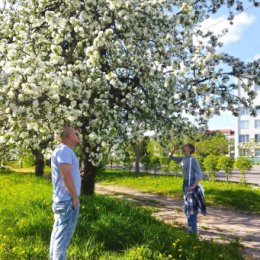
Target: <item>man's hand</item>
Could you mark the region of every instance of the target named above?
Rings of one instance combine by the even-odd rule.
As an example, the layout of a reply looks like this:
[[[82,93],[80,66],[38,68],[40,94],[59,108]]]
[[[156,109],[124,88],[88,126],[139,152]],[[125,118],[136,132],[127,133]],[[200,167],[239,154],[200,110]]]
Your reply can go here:
[[[77,209],[79,206],[79,198],[78,197],[74,199],[73,200],[73,205],[74,209]]]

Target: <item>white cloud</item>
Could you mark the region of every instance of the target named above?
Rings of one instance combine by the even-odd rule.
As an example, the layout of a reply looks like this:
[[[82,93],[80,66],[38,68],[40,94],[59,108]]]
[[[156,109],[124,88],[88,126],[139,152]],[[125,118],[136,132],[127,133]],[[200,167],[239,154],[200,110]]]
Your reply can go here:
[[[259,60],[260,58],[260,54],[256,54],[255,56],[254,54],[253,60]]]
[[[256,17],[251,15],[247,15],[246,11],[235,16],[233,21],[234,23],[232,26],[226,17],[222,16],[218,18],[210,18],[206,20],[201,23],[201,30],[204,31],[213,31],[216,35],[221,34],[224,29],[228,29],[228,32],[222,37],[220,41],[224,43],[222,44],[227,44],[238,41],[242,36],[247,27],[248,27],[256,21]]]
[[[255,54],[254,56],[249,58],[250,59],[245,60],[248,62],[256,61],[260,59],[260,54]]]

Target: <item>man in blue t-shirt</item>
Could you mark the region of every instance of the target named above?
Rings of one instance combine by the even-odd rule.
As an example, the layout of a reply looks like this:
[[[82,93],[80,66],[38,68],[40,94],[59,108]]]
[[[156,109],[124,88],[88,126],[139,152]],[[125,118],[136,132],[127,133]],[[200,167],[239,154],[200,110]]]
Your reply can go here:
[[[51,161],[53,192],[53,203],[52,207],[54,214],[54,223],[50,245],[50,260],[66,260],[66,252],[75,229],[77,222],[79,211],[79,198],[81,186],[81,179],[80,175],[79,162],[73,150],[73,149],[79,142],[79,137],[77,131],[71,127],[64,127],[61,131],[60,136],[61,142],[55,149],[52,154]]]

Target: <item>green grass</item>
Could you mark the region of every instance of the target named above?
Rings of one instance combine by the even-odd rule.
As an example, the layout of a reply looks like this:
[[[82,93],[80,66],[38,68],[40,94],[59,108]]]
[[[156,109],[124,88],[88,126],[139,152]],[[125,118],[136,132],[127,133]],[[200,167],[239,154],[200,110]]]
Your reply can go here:
[[[168,195],[177,198],[182,199],[182,178],[180,177],[156,175],[131,173],[125,171],[105,170],[98,173],[97,181],[103,184],[108,184],[119,185],[133,188],[142,191],[157,193],[163,195]],[[253,187],[249,185],[237,183],[229,183],[217,181],[216,182],[210,181],[202,181],[201,183],[205,189],[205,193],[207,204],[229,207],[250,212],[260,213],[260,187]]]
[[[200,241],[196,238],[186,234],[185,230],[174,228],[161,222],[150,216],[150,212],[132,205],[126,202],[103,196],[86,197],[82,195],[81,202],[81,210],[78,225],[68,253],[70,260],[93,260],[97,259],[106,260],[137,260],[141,259],[166,260],[172,259],[181,260],[218,260],[243,259],[238,242],[222,245],[212,242]],[[51,183],[43,178],[37,178],[30,174],[11,173],[0,169],[0,260],[48,260],[49,240],[53,222],[53,215],[51,209]]]
[[[20,167],[19,163],[16,161],[13,161],[9,162],[5,162],[4,165],[10,169],[16,172],[23,173],[33,173],[34,175],[35,170],[35,166],[28,166]],[[45,165],[44,170],[44,174],[50,174],[51,172],[51,168],[49,166]]]

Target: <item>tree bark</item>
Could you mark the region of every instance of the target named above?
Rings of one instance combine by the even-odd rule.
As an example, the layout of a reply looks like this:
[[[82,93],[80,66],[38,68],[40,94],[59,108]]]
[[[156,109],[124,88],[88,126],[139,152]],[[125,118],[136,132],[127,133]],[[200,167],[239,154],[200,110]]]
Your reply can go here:
[[[42,153],[38,150],[32,150],[32,153],[35,159],[35,175],[38,176],[36,177],[43,176],[44,172],[44,157]]]
[[[83,163],[84,165],[82,183],[82,190],[83,194],[88,195],[93,195],[95,191],[95,182],[97,170],[97,167],[95,166],[90,162],[88,153],[83,153]]]
[[[140,149],[139,144],[136,144],[134,148],[135,152],[135,172],[138,173],[140,172]]]

